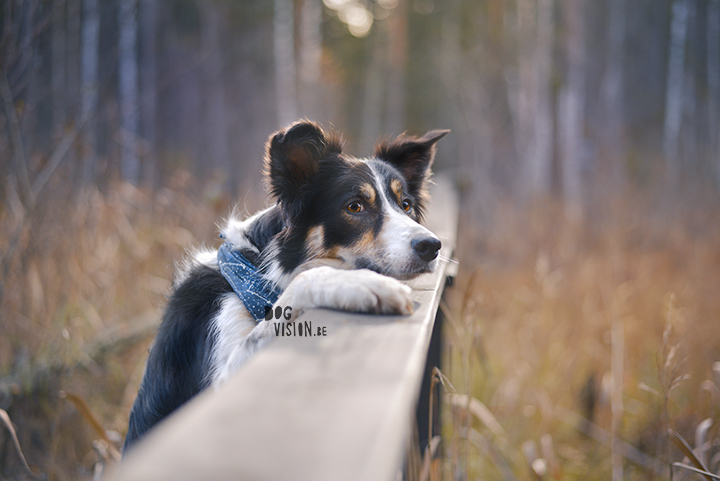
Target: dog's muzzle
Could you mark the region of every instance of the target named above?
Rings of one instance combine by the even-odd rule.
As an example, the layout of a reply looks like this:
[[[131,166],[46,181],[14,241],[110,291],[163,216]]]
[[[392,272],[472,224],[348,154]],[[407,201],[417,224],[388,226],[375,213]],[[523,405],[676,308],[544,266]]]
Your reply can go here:
[[[428,263],[434,260],[437,256],[442,245],[440,240],[434,237],[425,237],[412,240],[411,245],[414,252],[419,258]]]

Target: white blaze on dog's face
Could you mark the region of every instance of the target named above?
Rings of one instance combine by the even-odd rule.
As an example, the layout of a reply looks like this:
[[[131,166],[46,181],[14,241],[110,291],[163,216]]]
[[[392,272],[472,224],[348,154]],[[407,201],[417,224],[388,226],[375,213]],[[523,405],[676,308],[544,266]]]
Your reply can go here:
[[[408,193],[407,183],[396,169],[389,168],[381,162],[374,160],[368,163],[376,178],[375,188],[381,205],[382,226],[378,235],[374,238],[369,252],[356,252],[356,259],[368,261],[370,269],[398,278],[408,278],[424,272],[430,272],[434,270],[441,243],[433,233],[419,223],[420,200]]]
[[[391,142],[378,145],[373,158],[359,159],[342,154],[340,139],[326,134],[315,124],[303,121],[274,136],[269,143],[267,162],[272,192],[277,196],[286,228],[277,238],[275,258],[279,269],[286,275],[306,268],[329,263],[342,268],[365,268],[400,279],[411,278],[434,269],[441,244],[435,235],[420,224],[426,197],[426,185],[434,155],[434,145],[448,131],[432,131],[422,137],[400,137]]]

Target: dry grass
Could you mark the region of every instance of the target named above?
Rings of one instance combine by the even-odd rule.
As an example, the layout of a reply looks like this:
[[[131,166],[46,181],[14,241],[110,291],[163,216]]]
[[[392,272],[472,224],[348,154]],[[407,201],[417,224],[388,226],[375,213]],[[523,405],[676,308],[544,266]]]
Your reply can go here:
[[[720,469],[719,445],[720,409],[720,222],[716,205],[658,207],[629,195],[600,214],[591,214],[584,223],[568,223],[560,207],[550,202],[525,211],[510,203],[500,203],[485,227],[461,225],[459,254],[466,269],[450,307],[446,372],[459,392],[469,394],[489,410],[507,435],[501,435],[461,405],[447,410],[444,435],[447,449],[446,475],[455,479],[571,479],[650,479],[668,476],[668,462],[682,460],[682,453],[668,445],[666,430],[671,426],[694,446],[696,429],[704,419],[712,419],[712,426],[704,425],[704,459],[714,474]]]
[[[670,461],[682,461],[683,455],[663,434],[672,427],[695,448],[697,438],[707,446],[697,454],[712,472],[717,472],[720,415],[720,220],[714,207],[653,206],[629,195],[602,213],[591,213],[585,223],[568,224],[559,206],[549,202],[526,211],[509,202],[499,202],[490,221],[461,225],[459,253],[462,271],[448,307],[446,372],[456,392],[446,403],[443,446],[445,479],[612,479],[613,468],[624,469],[626,479],[651,479],[667,475]],[[154,328],[170,284],[173,263],[182,257],[186,246],[212,242],[216,235],[215,221],[228,213],[229,201],[197,186],[188,176],[179,174],[169,187],[152,194],[117,184],[104,193],[92,192],[51,199],[20,230],[18,247],[1,282],[4,288],[0,342],[0,407],[10,414],[31,468],[53,479],[91,478],[94,469],[113,458],[111,442],[120,444]],[[0,429],[0,477],[22,480],[26,473],[7,432]],[[85,402],[108,432],[103,438],[68,400],[60,398],[61,389]],[[19,224],[6,205],[0,212],[0,232],[13,232]],[[0,234],[0,252],[6,252],[12,236]],[[675,478],[697,476],[676,467]],[[251,210],[261,206],[261,199],[246,199]],[[429,469],[418,469],[419,476],[434,478]]]
[[[18,242],[3,279],[4,294],[0,310],[0,408],[5,409],[16,426],[19,439],[32,468],[55,480],[91,477],[97,465],[115,457],[111,442],[121,445],[130,408],[137,391],[147,351],[171,282],[174,263],[182,259],[187,247],[213,243],[217,236],[216,221],[229,213],[229,199],[212,194],[218,189],[202,186],[185,173],[176,174],[169,186],[151,194],[124,184],[112,185],[105,194],[94,190],[70,195],[50,194],[33,214],[20,223],[7,205],[0,212],[0,232],[21,232]],[[23,479],[24,471],[7,432],[0,427],[0,478]],[[99,436],[87,414],[94,412],[103,428],[109,430],[107,437]],[[0,235],[0,252],[7,252],[13,235]],[[88,412],[75,407],[87,402]]]

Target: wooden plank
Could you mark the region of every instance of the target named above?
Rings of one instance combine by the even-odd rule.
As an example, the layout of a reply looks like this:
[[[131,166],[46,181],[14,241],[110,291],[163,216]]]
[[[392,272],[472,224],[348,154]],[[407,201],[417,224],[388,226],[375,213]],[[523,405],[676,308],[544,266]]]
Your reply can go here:
[[[436,272],[412,281],[416,311],[412,316],[371,316],[327,310],[311,310],[297,321],[311,323],[314,332],[320,327],[326,327],[328,337],[279,337],[254,357],[229,381],[219,389],[204,392],[151,432],[122,463],[117,479],[138,481],[147,480],[207,479],[308,480],[394,480],[401,463],[418,394],[434,318],[445,282],[446,262],[442,262]],[[457,201],[449,180],[440,178],[434,187],[427,225],[443,240],[442,256],[450,257],[455,243]]]

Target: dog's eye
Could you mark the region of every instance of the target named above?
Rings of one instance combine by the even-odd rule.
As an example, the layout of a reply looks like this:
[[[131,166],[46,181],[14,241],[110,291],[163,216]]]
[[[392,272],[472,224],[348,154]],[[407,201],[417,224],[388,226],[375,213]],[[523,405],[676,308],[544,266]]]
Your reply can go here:
[[[404,211],[409,212],[412,206],[409,200],[406,199],[402,201],[402,204],[401,204]]]
[[[363,211],[364,207],[363,207],[362,203],[356,201],[351,203],[347,206],[347,210],[350,212],[355,214],[360,212]]]

